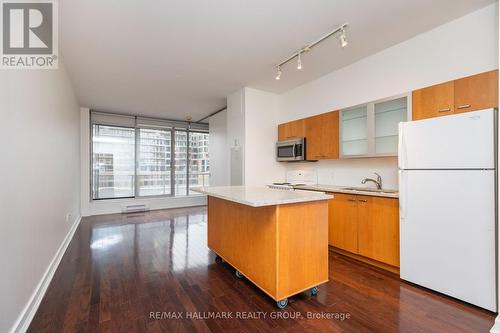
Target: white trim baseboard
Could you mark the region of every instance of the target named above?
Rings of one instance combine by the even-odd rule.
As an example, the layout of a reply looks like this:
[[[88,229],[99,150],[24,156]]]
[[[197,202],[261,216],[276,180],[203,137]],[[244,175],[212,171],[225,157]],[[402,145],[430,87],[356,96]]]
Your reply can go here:
[[[500,333],[500,314],[496,316],[495,322],[493,326],[490,330],[490,333]]]
[[[71,241],[76,230],[81,221],[82,216],[78,216],[69,231],[57,251],[33,293],[25,307],[12,327],[9,333],[22,333],[26,332],[43,298],[60,262],[61,261],[66,250]]]

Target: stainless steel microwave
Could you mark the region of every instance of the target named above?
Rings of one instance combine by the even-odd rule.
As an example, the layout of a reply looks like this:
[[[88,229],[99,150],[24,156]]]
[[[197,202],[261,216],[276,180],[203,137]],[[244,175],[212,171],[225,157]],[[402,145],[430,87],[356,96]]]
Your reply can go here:
[[[276,157],[277,161],[302,161],[306,159],[306,143],[305,138],[295,138],[287,140],[283,141],[276,142]]]

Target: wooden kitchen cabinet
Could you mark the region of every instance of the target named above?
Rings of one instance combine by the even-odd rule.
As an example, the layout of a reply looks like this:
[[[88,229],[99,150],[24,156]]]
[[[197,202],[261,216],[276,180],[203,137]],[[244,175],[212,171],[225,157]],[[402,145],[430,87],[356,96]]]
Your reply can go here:
[[[306,147],[306,156],[307,160],[335,159],[339,159],[339,110],[330,112],[311,117],[305,119]]]
[[[341,253],[376,266],[395,272],[399,266],[399,204],[397,198],[392,198],[336,193],[330,193],[335,197],[329,200],[329,244]]]
[[[412,91],[412,119],[417,120],[448,115],[453,114],[454,108],[454,83],[452,81]]]
[[[455,96],[454,107],[455,113],[460,113],[490,108],[498,106],[498,70],[496,70],[487,72],[467,77],[454,81]]]
[[[412,96],[412,119],[417,120],[460,113],[474,111],[489,108],[498,107],[498,70],[494,70],[428,87],[413,91]]]
[[[386,198],[370,196],[357,196],[358,208],[358,254],[393,266],[399,267],[399,207],[398,200],[393,198]]]
[[[305,119],[300,119],[298,120],[289,122],[281,124],[278,125],[278,140],[281,141],[293,138],[299,138],[304,137],[306,136],[305,129]]]
[[[357,205],[356,196],[347,194],[333,193],[334,198],[329,200],[329,244],[336,247],[350,252],[357,253],[358,249],[358,228]]]

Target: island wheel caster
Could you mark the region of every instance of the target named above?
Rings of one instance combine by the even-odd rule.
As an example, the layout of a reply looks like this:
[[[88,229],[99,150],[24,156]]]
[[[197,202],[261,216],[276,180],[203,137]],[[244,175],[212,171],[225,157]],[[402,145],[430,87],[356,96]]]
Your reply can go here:
[[[310,289],[311,296],[316,296],[318,293],[318,288],[316,287],[314,287]]]
[[[238,279],[242,279],[243,277],[243,275],[237,270],[236,269],[235,274]]]
[[[219,256],[217,255],[215,258],[215,262],[218,263],[222,263],[223,261],[223,259]]]
[[[282,300],[276,302],[278,308],[280,309],[284,309],[288,304],[288,298],[286,298]]]

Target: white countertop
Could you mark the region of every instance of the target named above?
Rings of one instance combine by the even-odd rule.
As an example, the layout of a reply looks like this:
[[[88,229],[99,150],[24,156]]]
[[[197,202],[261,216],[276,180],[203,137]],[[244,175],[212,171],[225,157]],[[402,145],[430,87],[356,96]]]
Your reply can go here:
[[[320,192],[304,191],[292,191],[272,189],[265,187],[231,186],[221,186],[219,187],[205,187],[198,189],[192,189],[194,191],[218,198],[235,202],[254,207],[268,206],[275,205],[295,203],[314,201],[327,200],[334,197]]]
[[[311,185],[297,186],[296,188],[303,190],[308,190],[328,192],[339,193],[352,194],[356,194],[370,196],[374,196],[392,198],[399,198],[399,192],[373,192],[358,190],[353,190],[345,189],[350,186],[326,185],[316,184],[318,185]]]

